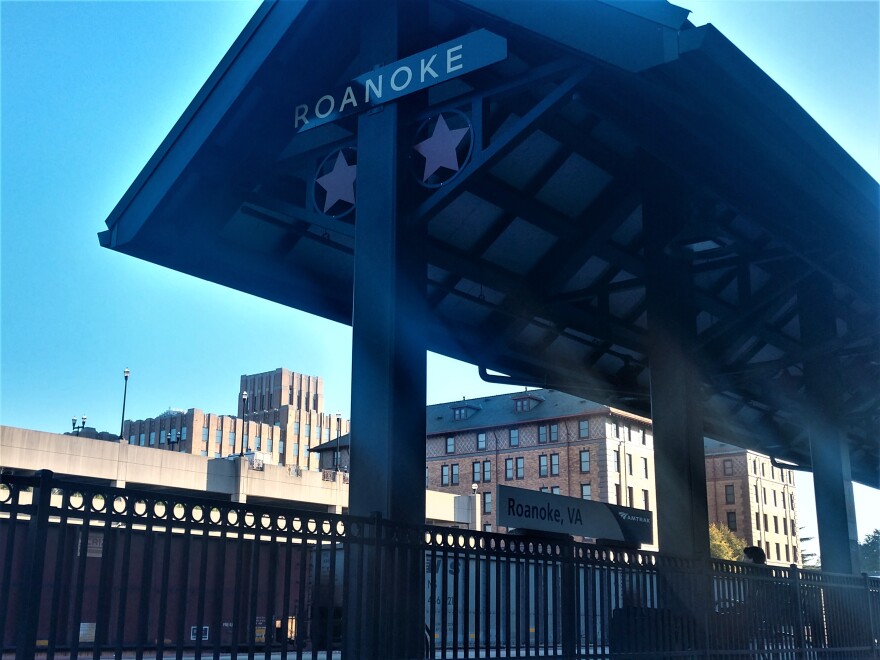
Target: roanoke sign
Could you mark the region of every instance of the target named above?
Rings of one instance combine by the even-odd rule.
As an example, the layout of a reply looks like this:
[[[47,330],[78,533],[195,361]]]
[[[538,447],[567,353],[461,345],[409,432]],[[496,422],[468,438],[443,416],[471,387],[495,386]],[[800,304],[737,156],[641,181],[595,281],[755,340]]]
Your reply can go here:
[[[507,55],[507,44],[506,39],[487,30],[481,29],[359,76],[344,88],[321,96],[311,103],[297,104],[294,114],[294,128],[296,132],[302,132],[353,114],[358,113],[506,59]]]
[[[608,504],[601,502],[544,493],[501,485],[497,486],[498,524],[510,528],[553,532],[628,543],[632,545],[653,543],[653,515],[651,511]]]

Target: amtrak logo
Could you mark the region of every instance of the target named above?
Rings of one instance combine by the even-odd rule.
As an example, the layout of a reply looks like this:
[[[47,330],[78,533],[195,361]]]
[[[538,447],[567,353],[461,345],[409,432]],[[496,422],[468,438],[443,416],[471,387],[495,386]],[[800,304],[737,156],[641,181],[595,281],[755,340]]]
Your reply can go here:
[[[472,127],[466,115],[457,111],[446,111],[430,118],[421,125],[416,133],[411,160],[414,175],[421,184],[427,187],[440,187],[455,177],[468,161],[472,151]]]
[[[315,207],[320,212],[331,217],[341,217],[351,212],[355,205],[355,191],[357,156],[355,148],[347,147],[331,153],[320,164],[317,171],[313,190]]]

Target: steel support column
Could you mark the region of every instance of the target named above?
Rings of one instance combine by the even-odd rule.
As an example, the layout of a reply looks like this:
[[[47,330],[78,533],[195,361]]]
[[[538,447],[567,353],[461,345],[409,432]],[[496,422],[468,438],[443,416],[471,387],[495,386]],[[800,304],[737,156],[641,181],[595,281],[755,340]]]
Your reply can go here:
[[[422,658],[424,632],[423,569],[413,551],[403,551],[384,533],[389,523],[424,524],[425,509],[425,445],[426,351],[423,325],[425,290],[422,227],[400,202],[398,162],[400,125],[398,103],[389,103],[361,116],[358,121],[353,312],[351,466],[349,509],[353,515],[374,516],[373,542],[366,546],[347,577],[360,594],[348,604],[344,649],[348,658]],[[404,7],[396,0],[372,0],[361,3],[361,70],[398,60],[400,12]]]
[[[661,552],[684,557],[708,557],[708,514],[703,439],[703,416],[698,369],[695,359],[696,333],[694,307],[691,298],[691,278],[688,264],[672,255],[667,248],[686,220],[687,206],[681,183],[658,165],[646,164],[642,170],[643,190],[642,216],[645,236],[647,262],[646,295],[650,345],[649,360],[656,478],[659,548]]]
[[[809,430],[822,570],[838,573],[857,573],[859,569],[858,541],[852,484],[849,448],[842,426],[837,421],[841,404],[840,395],[841,389],[839,367],[833,355],[819,355],[804,361],[804,379],[809,405],[809,419],[805,420]],[[834,302],[831,282],[823,275],[814,273],[803,281],[798,290],[798,298],[801,339],[806,348],[834,340],[837,334],[836,319],[832,306]]]

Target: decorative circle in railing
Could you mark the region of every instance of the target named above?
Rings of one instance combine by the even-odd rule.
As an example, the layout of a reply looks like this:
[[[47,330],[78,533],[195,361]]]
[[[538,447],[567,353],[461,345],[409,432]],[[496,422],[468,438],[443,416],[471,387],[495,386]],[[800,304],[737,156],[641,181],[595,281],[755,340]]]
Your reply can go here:
[[[460,548],[464,548],[465,546],[465,539],[463,535],[459,535],[456,539],[456,546]]]
[[[12,490],[5,484],[0,484],[0,503],[7,504],[11,502],[12,498]]]
[[[251,512],[246,512],[244,516],[244,525],[248,528],[254,528],[255,524],[255,515]]]
[[[97,512],[101,512],[105,511],[106,504],[106,500],[102,494],[94,494],[91,501],[91,509]]]
[[[220,509],[214,506],[209,513],[209,520],[211,523],[218,524],[221,522],[222,517],[222,513]]]
[[[448,534],[446,540],[446,545],[450,546],[454,546],[455,540],[453,534]]]
[[[68,506],[74,509],[81,510],[83,507],[84,498],[82,493],[77,491],[70,494],[68,498]]]
[[[275,524],[277,529],[284,532],[287,528],[287,519],[284,515],[279,515],[276,519]]]
[[[134,507],[134,514],[140,517],[145,517],[147,510],[147,504],[145,500],[140,499],[135,502]]]
[[[153,514],[158,518],[165,518],[167,511],[167,507],[165,501],[156,501],[153,506]]]
[[[317,530],[317,522],[312,518],[307,521],[306,528],[308,532],[315,533]]]
[[[125,512],[127,508],[127,499],[121,496],[114,497],[113,506],[113,512],[120,514]]]
[[[341,536],[344,535],[346,530],[344,521],[340,520],[336,522],[336,533]]]
[[[292,531],[301,532],[303,528],[303,522],[301,518],[297,517],[292,520]]]
[[[204,508],[200,505],[195,505],[191,511],[191,520],[194,522],[203,522],[204,518]]]
[[[172,515],[175,520],[181,521],[185,519],[187,511],[185,506],[181,502],[174,505],[172,511]]]
[[[238,525],[239,521],[239,514],[237,510],[233,509],[229,509],[226,514],[227,522],[230,525],[234,526]]]
[[[331,525],[329,521],[324,519],[321,523],[321,529],[324,534],[330,534],[331,530]]]
[[[468,546],[472,549],[476,548],[477,543],[477,539],[473,536],[469,536],[468,539]]]
[[[443,539],[442,534],[438,532],[435,536],[435,540],[434,544],[437,545],[442,545],[443,541]]]
[[[262,514],[260,521],[260,527],[265,530],[272,529],[272,520],[270,514]]]
[[[353,522],[348,525],[348,532],[349,536],[359,537],[361,533],[361,526],[358,522]]]
[[[507,550],[507,544],[508,546],[506,539],[501,539],[499,542],[499,549],[503,551]]]

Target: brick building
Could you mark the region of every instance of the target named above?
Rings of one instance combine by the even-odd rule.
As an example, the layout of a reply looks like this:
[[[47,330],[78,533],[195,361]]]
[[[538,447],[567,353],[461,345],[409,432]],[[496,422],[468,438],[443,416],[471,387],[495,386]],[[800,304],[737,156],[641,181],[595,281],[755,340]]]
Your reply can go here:
[[[785,565],[801,562],[798,532],[793,471],[776,464],[767,456],[710,440],[705,440],[708,506],[710,522],[725,524],[749,545],[756,545],[765,549],[769,563]]]
[[[307,450],[349,431],[350,423],[337,414],[324,411],[323,379],[279,368],[272,371],[241,376],[236,406],[237,416],[206,413],[198,409],[170,410],[154,418],[124,421],[123,436],[132,444],[217,458],[243,452],[259,452],[266,462],[308,469],[318,469],[318,458]]]

